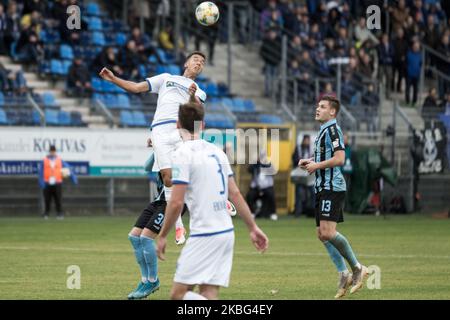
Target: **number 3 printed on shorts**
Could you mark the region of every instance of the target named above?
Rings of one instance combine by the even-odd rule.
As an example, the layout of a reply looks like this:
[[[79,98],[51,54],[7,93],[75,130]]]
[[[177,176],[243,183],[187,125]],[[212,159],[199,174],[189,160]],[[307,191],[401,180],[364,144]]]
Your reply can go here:
[[[331,210],[331,200],[322,200],[322,209],[320,209],[324,212],[330,212]]]

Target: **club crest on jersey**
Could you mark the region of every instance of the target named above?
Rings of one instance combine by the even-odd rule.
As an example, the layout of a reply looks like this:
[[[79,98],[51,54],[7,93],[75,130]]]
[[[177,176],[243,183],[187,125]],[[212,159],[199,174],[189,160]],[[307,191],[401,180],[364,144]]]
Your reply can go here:
[[[180,84],[173,81],[167,81],[166,83],[166,87],[175,87],[180,89],[186,92],[189,92],[189,89],[185,87]]]
[[[333,147],[335,148],[339,147],[339,140],[337,139],[333,141]]]

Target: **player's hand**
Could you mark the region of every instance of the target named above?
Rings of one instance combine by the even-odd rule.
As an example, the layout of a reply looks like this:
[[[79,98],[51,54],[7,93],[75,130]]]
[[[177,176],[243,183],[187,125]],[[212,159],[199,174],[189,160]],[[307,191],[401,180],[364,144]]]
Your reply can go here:
[[[305,169],[306,169],[306,165],[312,161],[313,161],[313,158],[309,158],[311,159],[300,159],[298,165],[300,168]]]
[[[148,138],[147,141],[147,147],[150,147],[148,148],[152,147],[152,142],[151,138]]]
[[[257,250],[261,252],[265,252],[267,249],[269,245],[269,239],[260,228],[256,226],[250,233],[250,237],[253,244]]]
[[[195,96],[196,90],[197,92],[197,87],[195,83],[192,83],[190,87],[189,88],[189,93],[191,96]]]
[[[114,73],[107,68],[103,68],[100,72],[99,74],[103,79],[108,81],[112,81],[114,77]]]
[[[156,249],[158,258],[163,261],[165,260],[165,250],[167,242],[166,238],[164,237],[160,237],[158,240],[157,244],[157,248]]]
[[[316,162],[312,161],[311,161],[305,165],[305,168],[309,174],[311,174],[315,172],[318,168],[318,164]]]

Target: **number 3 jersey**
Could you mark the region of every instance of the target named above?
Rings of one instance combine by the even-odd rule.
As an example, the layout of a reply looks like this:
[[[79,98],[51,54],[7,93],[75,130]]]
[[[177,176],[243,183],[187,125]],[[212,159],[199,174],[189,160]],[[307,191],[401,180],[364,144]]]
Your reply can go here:
[[[187,190],[185,196],[185,201],[190,213],[190,230],[191,236],[200,235],[205,235],[224,231],[228,231],[233,228],[232,220],[227,211],[226,204],[228,197],[228,178],[234,175],[226,155],[223,151],[213,144],[202,140],[188,140],[174,152],[172,166],[172,184],[183,184],[187,185]]]

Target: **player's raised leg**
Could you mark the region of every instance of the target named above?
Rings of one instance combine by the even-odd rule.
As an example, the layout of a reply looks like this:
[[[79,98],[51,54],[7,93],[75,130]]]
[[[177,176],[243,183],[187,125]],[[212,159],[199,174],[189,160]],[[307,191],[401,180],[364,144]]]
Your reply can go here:
[[[359,263],[357,259],[349,242],[343,235],[336,231],[336,222],[330,221],[325,221],[321,220],[320,223],[320,231],[319,235],[322,242],[328,242],[334,246],[341,255],[349,264],[352,269],[353,274],[352,279],[352,287],[349,293],[354,293],[362,287],[364,279],[367,274],[367,268]]]

